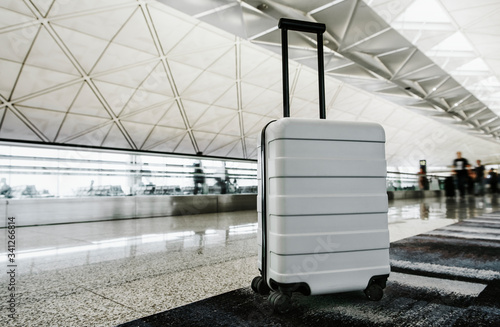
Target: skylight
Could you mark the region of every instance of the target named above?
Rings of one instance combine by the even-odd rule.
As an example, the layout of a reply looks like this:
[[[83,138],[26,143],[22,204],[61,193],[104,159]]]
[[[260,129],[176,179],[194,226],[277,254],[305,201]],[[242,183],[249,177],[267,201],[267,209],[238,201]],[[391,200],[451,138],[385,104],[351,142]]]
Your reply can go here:
[[[440,6],[436,0],[418,0],[413,2],[407,9],[396,21],[401,22],[424,23],[448,23],[452,21],[446,11]]]
[[[437,51],[460,51],[464,52],[469,51],[474,51],[473,47],[470,43],[460,31],[459,31],[454,34],[435,46],[432,50]]]

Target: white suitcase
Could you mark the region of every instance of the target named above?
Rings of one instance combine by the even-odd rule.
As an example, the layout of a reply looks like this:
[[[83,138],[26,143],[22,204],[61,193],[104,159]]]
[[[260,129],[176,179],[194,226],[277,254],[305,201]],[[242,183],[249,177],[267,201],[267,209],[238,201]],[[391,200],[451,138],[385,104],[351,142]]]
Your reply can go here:
[[[389,256],[388,207],[386,188],[385,132],[379,124],[305,119],[284,118],[270,123],[263,129],[259,143],[258,239],[259,251],[259,269],[262,273],[252,281],[252,290],[264,295],[271,290],[276,291],[267,298],[275,310],[282,312],[288,309],[292,291],[298,291],[310,295],[364,290],[369,299],[381,300],[390,270]],[[308,31],[311,23],[303,27],[300,22],[281,19],[279,28]],[[284,116],[288,118],[287,99],[283,99],[286,106]],[[320,108],[320,117],[324,118],[324,107]],[[284,68],[284,83],[289,77]],[[322,85],[320,80],[320,99],[325,96],[321,92]],[[288,98],[288,85],[283,94]],[[287,61],[285,52],[283,61]]]

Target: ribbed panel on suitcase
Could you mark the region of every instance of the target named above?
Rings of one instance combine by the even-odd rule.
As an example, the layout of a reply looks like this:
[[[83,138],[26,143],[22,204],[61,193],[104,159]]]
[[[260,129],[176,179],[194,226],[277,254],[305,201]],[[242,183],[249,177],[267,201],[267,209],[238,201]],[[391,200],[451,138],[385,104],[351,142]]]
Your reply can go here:
[[[387,215],[388,208],[386,186],[385,135],[379,124],[290,118],[285,118],[269,124],[265,132],[265,143],[266,190],[259,189],[259,196],[265,196],[267,210],[266,253],[268,281],[285,284],[296,283],[307,283],[313,295],[365,289],[373,276],[387,275],[390,271],[389,258],[389,237]],[[262,209],[259,204],[259,229],[262,225]],[[261,248],[262,231],[260,228],[258,244]],[[259,250],[259,266],[261,266],[262,254]]]

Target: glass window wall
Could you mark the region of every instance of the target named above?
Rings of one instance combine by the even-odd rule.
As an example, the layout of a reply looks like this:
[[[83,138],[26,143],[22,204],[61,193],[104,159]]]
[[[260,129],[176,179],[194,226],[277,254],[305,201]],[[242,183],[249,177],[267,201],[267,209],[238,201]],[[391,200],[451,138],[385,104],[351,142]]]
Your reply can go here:
[[[207,158],[182,157],[119,151],[104,151],[70,148],[55,148],[9,145],[0,145],[0,160],[1,196],[14,198],[67,197],[98,196],[164,195],[217,194],[257,193],[257,163],[253,161],[219,160]]]

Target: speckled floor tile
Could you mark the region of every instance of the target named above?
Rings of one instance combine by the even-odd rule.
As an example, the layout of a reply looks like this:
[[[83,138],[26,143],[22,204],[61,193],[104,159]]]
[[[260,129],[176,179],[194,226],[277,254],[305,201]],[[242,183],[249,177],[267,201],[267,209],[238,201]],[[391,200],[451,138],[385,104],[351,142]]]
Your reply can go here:
[[[258,274],[257,265],[257,256],[206,266],[200,267],[187,271],[179,272],[137,280],[125,284],[102,288],[94,291],[98,294],[102,294],[118,302],[133,306],[146,314],[161,312],[176,307],[187,304],[219,294],[249,286],[253,278]]]
[[[212,296],[248,286],[257,273],[257,256],[239,259],[216,264],[177,271],[158,272],[152,275],[143,274],[129,280],[133,276],[129,275],[118,278],[119,271],[102,280],[99,275],[86,272],[80,276],[87,276],[87,282],[83,283],[79,280],[71,280],[71,276],[78,272],[74,270],[50,275],[40,274],[30,276],[29,282],[20,280],[19,289],[16,299],[19,303],[17,307],[18,320],[14,326],[111,326],[200,300]]]
[[[190,216],[154,218],[19,228],[17,233],[18,241],[17,296],[20,301],[19,312],[23,317],[17,321],[19,326],[112,326],[219,294],[249,286],[253,277],[257,276],[256,211]],[[472,198],[471,201],[461,202],[436,199],[390,202],[389,227],[392,241],[433,230],[471,216],[491,212],[495,205],[488,199],[481,200]],[[7,234],[4,228],[0,233],[0,265],[6,265],[6,246]],[[0,274],[0,284],[4,285],[7,280],[6,274]],[[6,288],[0,288],[0,298],[7,296]],[[5,304],[0,304],[0,308],[5,309]],[[1,317],[0,326],[5,322]]]
[[[104,297],[80,288],[72,294],[53,296],[48,295],[45,299],[40,299],[35,302],[24,302],[24,298],[20,297],[20,302],[17,308],[17,317],[15,321],[7,320],[8,326],[63,326],[67,327],[74,326],[112,326],[130,317],[141,315],[135,308],[126,306]]]

